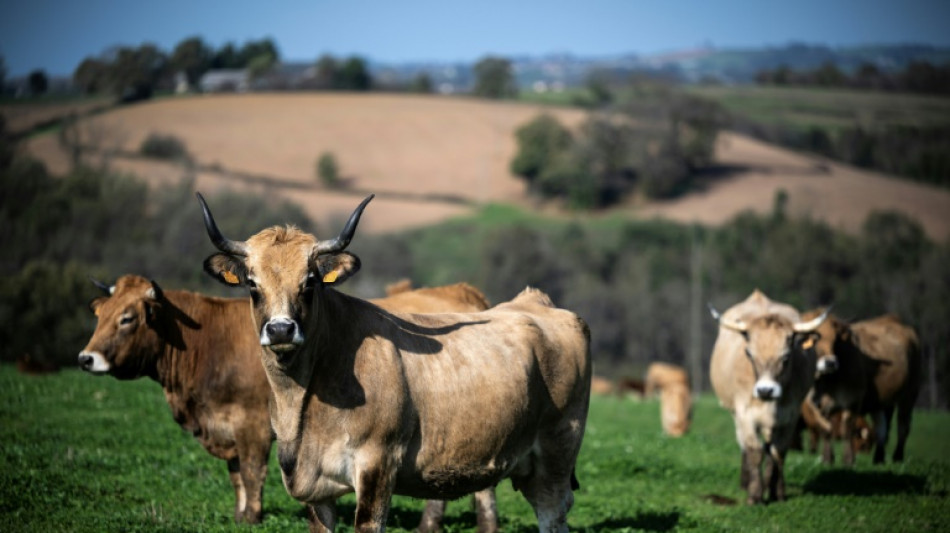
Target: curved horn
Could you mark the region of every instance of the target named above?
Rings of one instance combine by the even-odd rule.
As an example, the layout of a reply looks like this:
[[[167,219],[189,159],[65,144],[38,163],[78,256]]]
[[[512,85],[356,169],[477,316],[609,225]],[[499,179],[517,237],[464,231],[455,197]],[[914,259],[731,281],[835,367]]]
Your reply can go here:
[[[832,306],[829,305],[821,315],[807,322],[800,322],[793,325],[793,329],[795,332],[804,333],[812,331],[819,327],[826,319],[829,315]]]
[[[247,245],[242,241],[233,241],[226,238],[221,234],[203,197],[199,192],[195,192],[202,209],[204,221],[208,234],[213,244],[221,251],[234,255],[243,256],[247,256]]]
[[[362,213],[367,204],[376,196],[372,194],[364,199],[351,215],[339,236],[331,240],[323,241],[319,241],[315,247],[315,254],[343,251],[348,245],[354,234]]]
[[[151,286],[146,292],[146,296],[153,299],[157,300],[161,300],[163,297],[163,291],[159,285],[155,281],[150,279]]]
[[[707,302],[707,305],[713,318],[717,320],[721,326],[744,334],[748,330],[748,326],[743,320],[737,320],[727,319],[712,306],[712,304]]]
[[[89,277],[89,280],[98,288],[107,295],[112,295],[114,291],[114,287],[106,284],[92,277]]]

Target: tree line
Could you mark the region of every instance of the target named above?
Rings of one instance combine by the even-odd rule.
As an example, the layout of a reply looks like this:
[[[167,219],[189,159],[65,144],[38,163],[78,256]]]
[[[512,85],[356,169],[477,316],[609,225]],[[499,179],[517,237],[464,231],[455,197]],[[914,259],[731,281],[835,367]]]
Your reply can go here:
[[[660,360],[687,365],[694,356],[705,370],[717,327],[705,310],[706,300],[723,309],[745,298],[756,287],[803,310],[833,303],[838,316],[858,320],[892,311],[917,329],[923,342],[927,381],[921,402],[946,408],[950,392],[950,292],[950,242],[939,244],[928,239],[916,221],[892,212],[871,215],[859,236],[845,234],[815,220],[788,218],[781,197],[770,215],[742,214],[719,229],[611,218],[595,221],[557,222],[535,218],[507,208],[490,207],[479,217],[396,234],[359,236],[350,247],[362,259],[363,269],[345,289],[365,298],[381,296],[385,285],[406,276],[421,286],[467,281],[480,287],[495,304],[511,298],[528,284],[548,292],[557,304],[576,311],[590,323],[596,372],[609,376],[639,375],[650,361]],[[0,151],[0,238],[0,360],[8,362],[27,355],[40,362],[71,366],[96,322],[86,305],[99,292],[89,281],[90,275],[108,283],[126,272],[150,276],[166,288],[187,288],[218,295],[244,296],[207,279],[199,264],[211,250],[203,231],[192,180],[149,188],[134,177],[116,175],[105,169],[79,167],[63,178],[53,178],[40,163],[15,155],[8,146]],[[228,206],[215,213],[224,234],[248,236],[269,225],[291,223],[321,234],[295,205],[254,195],[229,192],[210,199],[213,205]],[[688,317],[697,312],[703,316],[698,330],[691,328]],[[702,350],[691,355],[691,340]],[[698,300],[690,290],[702,287]]]
[[[827,61],[814,69],[805,69],[795,70],[786,66],[780,66],[774,69],[765,69],[758,72],[755,77],[756,82],[763,85],[840,88],[941,95],[950,95],[950,64],[935,65],[927,61],[912,61],[903,69],[892,71],[882,69],[872,63],[864,62],[850,73],[840,68],[835,62]]]

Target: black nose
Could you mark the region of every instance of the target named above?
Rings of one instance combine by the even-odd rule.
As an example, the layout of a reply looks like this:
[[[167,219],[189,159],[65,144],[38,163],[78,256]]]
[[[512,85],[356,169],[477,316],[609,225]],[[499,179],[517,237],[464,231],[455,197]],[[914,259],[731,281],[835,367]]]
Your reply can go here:
[[[294,337],[296,327],[293,321],[270,321],[265,327],[265,331],[270,340],[271,344],[284,344],[291,343]]]
[[[756,391],[760,399],[765,400],[771,400],[774,392],[774,390],[772,387],[766,386],[756,387]]]
[[[78,358],[78,363],[81,369],[88,370],[92,367],[93,363],[93,356],[85,354],[80,354]]]

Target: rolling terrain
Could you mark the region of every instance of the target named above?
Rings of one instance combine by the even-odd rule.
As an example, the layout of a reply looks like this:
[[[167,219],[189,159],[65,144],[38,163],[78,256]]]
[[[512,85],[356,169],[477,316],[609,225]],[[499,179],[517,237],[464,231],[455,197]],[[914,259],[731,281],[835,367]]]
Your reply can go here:
[[[262,94],[198,96],[163,100],[125,107],[84,119],[79,128],[85,143],[99,150],[90,160],[95,165],[105,160],[117,170],[137,174],[151,182],[177,180],[187,173],[195,175],[198,190],[209,191],[227,187],[281,195],[299,203],[318,224],[337,223],[363,194],[374,192],[378,197],[361,226],[365,231],[382,232],[425,225],[472,212],[479,205],[495,202],[537,207],[527,195],[523,181],[510,174],[508,166],[517,148],[513,133],[521,125],[543,111],[574,127],[585,119],[584,111],[469,99],[406,95],[333,93],[329,94]],[[701,182],[698,190],[673,201],[651,202],[636,200],[612,209],[633,216],[718,225],[744,210],[769,211],[778,190],[787,191],[789,213],[823,220],[848,231],[856,232],[872,210],[888,209],[902,211],[916,217],[931,237],[940,240],[950,237],[950,191],[862,170],[778,148],[738,134],[724,132],[717,145],[716,160],[725,170]],[[138,147],[150,133],[174,135],[183,141],[196,164],[193,168],[137,157]],[[68,170],[68,159],[53,133],[30,138],[26,148],[56,172]],[[348,188],[332,192],[320,186],[314,172],[316,160],[323,152],[333,152]]]

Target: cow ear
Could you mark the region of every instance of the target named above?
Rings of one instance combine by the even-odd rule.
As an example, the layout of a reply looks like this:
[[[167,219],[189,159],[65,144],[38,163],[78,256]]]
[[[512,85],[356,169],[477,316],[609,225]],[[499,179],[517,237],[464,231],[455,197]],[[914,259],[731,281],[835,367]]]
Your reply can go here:
[[[333,286],[341,284],[360,269],[361,263],[358,257],[348,252],[337,252],[339,253],[321,254],[316,256],[312,261],[312,269],[322,281],[324,285]]]
[[[246,279],[246,267],[242,261],[228,254],[222,253],[217,253],[208,257],[203,264],[205,272],[223,284],[236,287],[242,285]]]
[[[92,312],[97,316],[99,316],[99,312],[101,305],[110,297],[102,296],[94,299],[89,303],[89,307]]]

